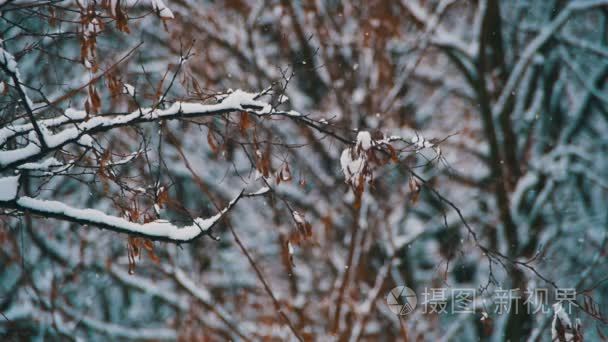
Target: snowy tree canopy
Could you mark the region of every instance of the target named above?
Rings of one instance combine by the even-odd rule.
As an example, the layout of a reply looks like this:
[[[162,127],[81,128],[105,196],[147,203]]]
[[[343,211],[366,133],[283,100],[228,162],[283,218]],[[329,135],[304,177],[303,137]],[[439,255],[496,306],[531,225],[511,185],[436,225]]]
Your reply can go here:
[[[0,335],[12,340],[274,340],[326,341],[393,340],[574,341],[606,339],[607,330],[608,172],[608,109],[608,0],[499,0],[303,1],[86,0],[68,1],[0,0]],[[417,296],[406,314],[392,290],[407,287]]]

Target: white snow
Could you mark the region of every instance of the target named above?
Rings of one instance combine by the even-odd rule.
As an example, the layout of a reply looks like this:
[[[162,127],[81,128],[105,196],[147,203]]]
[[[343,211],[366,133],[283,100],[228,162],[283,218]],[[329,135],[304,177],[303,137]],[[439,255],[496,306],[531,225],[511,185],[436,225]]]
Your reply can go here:
[[[90,135],[86,134],[85,134],[78,139],[78,144],[89,147],[92,147],[93,143],[93,139]]]
[[[365,90],[362,88],[360,87],[356,89],[355,90],[352,95],[353,102],[357,104],[360,104],[364,101],[366,94]]]
[[[362,149],[366,151],[370,149],[372,146],[372,141],[371,134],[366,131],[362,131],[358,133],[357,138],[357,146],[362,148]]]
[[[33,143],[30,143],[24,147],[12,150],[4,151],[0,151],[0,166],[8,165],[17,161],[24,160],[32,156],[37,154],[41,151],[40,147]]]
[[[340,158],[341,166],[345,177],[345,181],[348,183],[354,180],[355,183],[358,182],[358,177],[354,177],[362,171],[364,163],[363,159],[359,158],[352,159],[351,153],[351,148],[343,150]]]
[[[8,53],[5,49],[0,48],[0,63],[2,63],[9,71],[13,73],[17,71],[17,64],[12,54]]]
[[[110,9],[112,16],[116,16],[116,8],[118,4],[118,0],[110,0]]]
[[[54,127],[59,126],[66,123],[66,122],[83,120],[86,116],[86,112],[69,108],[65,110],[63,115],[58,117],[44,120],[39,120],[38,122],[41,126],[50,127]],[[8,139],[20,134],[33,130],[33,126],[30,122],[26,124],[18,125],[9,125],[0,129],[0,145],[4,144]]]
[[[234,200],[225,208],[217,214],[209,218],[196,218],[191,226],[178,227],[165,220],[158,220],[153,222],[142,224],[133,222],[114,216],[108,215],[100,211],[92,209],[77,209],[57,201],[50,201],[26,197],[21,197],[16,201],[20,209],[29,210],[42,214],[67,216],[84,224],[89,224],[113,229],[122,230],[126,232],[144,234],[151,237],[163,238],[180,241],[189,241],[212,227],[235,202]],[[8,183],[9,190],[12,189]],[[15,189],[15,194],[11,199],[17,194]]]
[[[186,299],[173,291],[169,290],[160,284],[154,282],[147,278],[139,276],[135,274],[131,274],[126,270],[113,264],[108,269],[109,273],[123,283],[129,286],[140,290],[148,295],[159,298],[173,305],[177,306],[181,309],[186,310],[188,309],[188,303]]]
[[[191,279],[187,277],[181,269],[175,267],[174,271],[174,275],[177,281],[191,293],[197,298],[201,300],[206,303],[212,302],[212,297],[210,293],[205,289],[197,286]]]
[[[510,207],[511,213],[514,218],[519,218],[518,209],[524,198],[526,191],[534,186],[538,183],[539,179],[538,174],[534,171],[528,171],[524,176],[520,178],[511,196],[511,202]]]
[[[47,170],[52,167],[61,166],[63,166],[63,164],[55,158],[51,157],[46,159],[42,162],[34,163],[26,163],[19,166],[18,168],[24,170]]]
[[[101,25],[98,19],[97,18],[93,18],[83,29],[83,33],[85,37],[94,37],[97,33],[101,31]]]
[[[261,195],[266,193],[270,191],[270,188],[268,187],[262,187],[262,188],[255,192],[248,194],[251,195],[255,196],[257,195]]]
[[[293,211],[292,214],[294,218],[295,221],[300,224],[305,224],[305,220],[304,215],[303,215],[297,211]]]
[[[568,315],[560,303],[555,303],[557,304],[553,304],[554,316],[552,323],[552,329],[551,327],[552,337],[552,341],[559,341],[559,337],[557,329],[557,321],[559,320],[563,328],[568,330],[572,328],[572,324],[570,319]],[[564,337],[565,337],[567,341],[571,341],[573,336],[570,332],[566,332]]]
[[[78,312],[64,304],[60,304],[60,310],[77,321],[78,324],[82,324],[94,330],[102,332],[107,335],[112,337],[117,340],[131,339],[144,340],[175,340],[178,335],[176,331],[172,329],[149,327],[143,328],[126,325],[121,325],[107,322],[95,319]]]
[[[87,114],[86,115],[86,111],[82,110],[78,110],[73,108],[67,108],[64,113],[63,117],[68,120],[80,120],[85,118]],[[61,119],[61,118],[51,119],[47,122],[46,120],[44,123],[47,127],[58,125],[64,122],[62,119],[61,122],[57,122],[54,120]]]
[[[270,113],[272,109],[270,104],[253,99],[258,95],[240,90],[235,90],[224,98],[222,102],[214,104],[176,102],[167,109],[148,108],[135,111],[129,114],[116,116],[95,116],[84,122],[76,123],[70,127],[53,135],[46,127],[59,125],[66,122],[76,120],[75,118],[82,118],[82,112],[71,111],[63,117],[39,121],[40,126],[44,128],[44,138],[47,145],[51,148],[56,148],[77,140],[83,136],[97,129],[97,131],[144,121],[151,121],[161,118],[169,119],[179,117],[200,115],[210,113],[237,111],[246,111],[253,112],[258,115],[265,115]],[[4,166],[34,157],[41,152],[36,135],[31,135],[29,144],[24,147],[13,150],[0,151],[0,167]],[[4,143],[7,139],[16,135],[11,129],[22,132],[30,131],[34,128],[30,124],[0,129],[0,143]]]
[[[6,177],[0,178],[0,201],[10,201],[15,199],[18,191],[19,181],[20,176],[18,175],[16,176]]]
[[[154,9],[159,12],[160,17],[164,19],[173,19],[174,15],[171,10],[167,7],[163,1],[164,0],[151,0]]]
[[[407,244],[413,241],[425,231],[424,226],[422,225],[412,225],[405,234],[396,236],[392,239],[396,249],[400,249]]]
[[[0,48],[0,62],[8,71],[8,72],[13,74],[15,79],[10,80],[14,83],[14,86],[19,88],[24,97],[27,107],[30,111],[33,107],[33,103],[27,94],[26,88],[23,86],[19,70],[17,66],[17,63],[13,55],[8,52],[1,47]]]
[[[430,148],[434,146],[435,145],[428,140],[421,136],[417,135],[411,139],[412,144],[414,144],[417,149]]]
[[[132,85],[125,83],[123,84],[124,92],[124,93],[129,95],[133,97],[134,95],[135,97],[135,89]]]
[[[294,117],[301,117],[302,115],[302,114],[294,110],[291,110],[287,112],[287,115]]]

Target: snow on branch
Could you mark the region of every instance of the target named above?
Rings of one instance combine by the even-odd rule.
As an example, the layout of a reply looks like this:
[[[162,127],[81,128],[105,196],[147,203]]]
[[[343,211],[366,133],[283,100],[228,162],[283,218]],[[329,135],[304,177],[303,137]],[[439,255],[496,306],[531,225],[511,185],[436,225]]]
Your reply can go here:
[[[69,108],[65,110],[63,115],[55,118],[43,120],[38,120],[39,124],[48,128],[58,127],[68,123],[79,122],[86,118],[86,111],[80,111]],[[4,127],[0,128],[0,146],[4,145],[8,139],[18,136],[26,134],[34,129],[33,124],[29,123],[16,125],[11,123]]]
[[[0,202],[5,201],[10,201],[16,198],[18,192],[19,184],[19,176],[8,177],[0,178]]]
[[[182,269],[176,267],[172,267],[165,270],[169,273],[172,274],[176,282],[192,296],[202,303],[204,307],[213,312],[239,337],[244,340],[247,340],[246,336],[239,325],[234,324],[234,318],[227,312],[223,308],[223,307],[216,302],[210,292],[206,289],[196,284]]]
[[[427,33],[432,33],[431,43],[435,45],[449,47],[468,55],[470,50],[469,44],[461,39],[456,35],[440,26],[440,13],[434,12],[436,13],[429,13],[421,4],[414,1],[401,1],[401,3],[408,11],[416,22],[423,24]],[[438,8],[445,9],[455,1],[443,1],[441,8],[438,5]]]
[[[608,0],[580,0],[570,2],[548,25],[544,26],[540,33],[526,46],[514,67],[500,96],[493,110],[494,116],[498,116],[505,110],[508,100],[513,94],[527,67],[536,53],[568,20],[575,12],[582,11],[596,7],[604,6],[608,5]]]
[[[173,19],[174,15],[171,10],[167,7],[163,1],[164,0],[152,0],[152,4],[155,11],[157,11],[160,17],[166,19]]]
[[[554,315],[551,327],[552,341],[559,341],[574,342],[583,341],[583,338],[580,320],[577,319],[575,324],[572,323],[568,314],[560,302],[553,305]]]
[[[8,52],[1,47],[0,48],[0,68],[8,75],[17,91],[31,123],[39,139],[39,141],[42,147],[46,147],[46,143],[43,137],[41,129],[34,117],[33,103],[27,94],[26,90],[21,79],[20,73],[17,67],[17,63],[13,55]]]
[[[246,194],[243,190],[223,209],[214,216],[207,218],[195,218],[190,226],[179,227],[166,220],[158,220],[143,224],[132,222],[122,218],[109,215],[94,209],[81,209],[75,208],[58,201],[52,201],[23,196],[17,198],[18,176],[15,177],[8,177],[0,179],[0,188],[2,192],[0,199],[0,206],[47,217],[59,219],[84,225],[88,225],[147,238],[153,240],[179,243],[192,241],[204,234],[226,215],[241,198],[264,195],[269,190]]]
[[[365,180],[370,181],[372,176],[371,171],[368,166],[367,157],[367,151],[371,148],[374,143],[369,132],[363,131],[358,133],[357,137],[357,141],[353,149],[351,146],[342,151],[340,160],[342,169],[347,183],[351,184],[355,187],[357,187]]]
[[[85,315],[66,305],[60,305],[61,311],[70,317],[76,320],[76,324],[82,324],[89,328],[102,333],[115,339],[126,339],[149,340],[173,340],[177,338],[178,334],[174,329],[160,328],[135,327],[127,325],[120,325],[99,320]]]
[[[75,142],[88,135],[109,131],[114,128],[135,125],[141,123],[190,117],[209,116],[240,111],[246,111],[258,115],[267,115],[272,113],[272,106],[268,103],[257,100],[258,94],[245,92],[241,90],[236,90],[224,97],[219,103],[211,104],[176,102],[166,109],[151,108],[141,109],[128,114],[102,115],[92,117],[87,120],[79,115],[73,115],[74,111],[65,114],[69,119],[56,118],[40,122],[40,129],[45,145],[40,143],[38,136],[30,133],[29,144],[21,148],[0,151],[0,171],[4,171],[15,167],[23,163],[34,161],[40,158],[46,153],[61,148],[67,144]],[[13,134],[22,133],[32,126],[23,126],[16,126],[14,131],[10,134],[12,127],[0,131],[0,144]],[[55,134],[51,133],[45,126],[46,122],[53,124],[61,125],[70,123],[71,127],[65,129]]]

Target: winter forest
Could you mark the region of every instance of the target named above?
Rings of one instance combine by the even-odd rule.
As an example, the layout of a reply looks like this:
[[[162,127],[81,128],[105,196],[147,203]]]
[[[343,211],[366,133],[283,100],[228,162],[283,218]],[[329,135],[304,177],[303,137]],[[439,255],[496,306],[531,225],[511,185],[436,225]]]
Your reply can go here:
[[[0,0],[0,341],[603,341],[608,335],[608,0]]]

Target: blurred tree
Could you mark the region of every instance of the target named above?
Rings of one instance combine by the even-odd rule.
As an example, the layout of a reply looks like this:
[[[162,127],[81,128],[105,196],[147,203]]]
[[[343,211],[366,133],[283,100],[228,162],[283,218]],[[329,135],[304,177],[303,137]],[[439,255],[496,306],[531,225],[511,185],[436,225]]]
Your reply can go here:
[[[606,304],[607,189],[606,172],[608,0],[540,1],[275,1],[74,1],[0,0],[0,207],[1,213],[0,330],[10,338],[92,339],[323,340],[577,340],[602,338],[606,320],[599,308]],[[389,290],[403,284],[417,291],[419,306],[426,288],[473,289],[477,300],[472,314],[438,315],[417,310],[408,316],[395,316],[384,302]],[[560,311],[531,311],[525,293],[548,289],[547,305],[560,300],[554,293],[558,288],[574,290],[576,322]],[[507,299],[511,310],[500,316],[491,304],[499,289],[518,289],[521,296]]]

